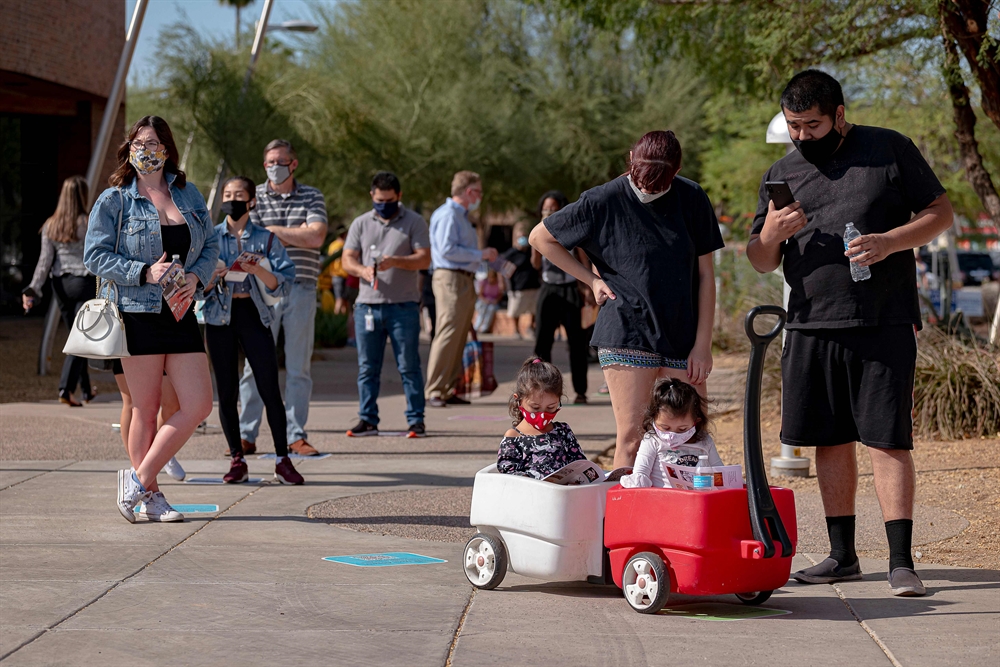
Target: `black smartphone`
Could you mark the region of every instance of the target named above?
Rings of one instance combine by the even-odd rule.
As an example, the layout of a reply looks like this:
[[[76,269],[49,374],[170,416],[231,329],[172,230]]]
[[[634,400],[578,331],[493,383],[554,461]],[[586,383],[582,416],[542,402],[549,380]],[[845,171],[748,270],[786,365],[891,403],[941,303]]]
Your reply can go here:
[[[769,195],[770,200],[774,203],[775,210],[783,209],[795,202],[795,199],[787,182],[781,181],[766,181],[765,186]]]

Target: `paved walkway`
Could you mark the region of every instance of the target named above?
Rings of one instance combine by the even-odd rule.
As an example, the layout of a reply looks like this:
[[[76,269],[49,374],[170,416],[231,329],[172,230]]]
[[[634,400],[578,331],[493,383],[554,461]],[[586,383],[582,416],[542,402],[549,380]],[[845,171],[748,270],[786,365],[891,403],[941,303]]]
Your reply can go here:
[[[748,610],[731,598],[674,598],[664,614],[649,617],[631,611],[617,588],[530,580],[510,573],[496,591],[473,591],[461,571],[460,514],[475,472],[494,458],[509,386],[471,406],[428,412],[429,438],[415,441],[396,437],[348,439],[340,435],[355,417],[352,356],[345,349],[314,365],[319,385],[309,425],[314,443],[331,457],[297,462],[308,483],[304,486],[180,484],[160,477],[171,503],[218,505],[218,511],[190,515],[182,525],[127,524],[114,509],[114,470],[125,465],[118,436],[109,428],[121,404],[107,402],[72,411],[55,404],[0,405],[0,591],[0,658],[4,665],[562,665],[757,664],[780,665],[988,665],[1000,662],[1000,572],[929,565],[917,566],[930,590],[928,597],[904,599],[888,596],[884,561],[864,561],[865,580],[835,587],[788,584],[759,609],[770,615],[739,617]],[[595,398],[595,405],[565,408],[563,413],[592,455],[614,440],[608,400]],[[190,478],[217,478],[227,469],[222,436],[214,429],[195,436],[180,456]],[[448,561],[424,565],[362,568],[322,560],[328,556],[407,551]],[[404,428],[399,384],[387,369],[383,429]],[[506,342],[497,347],[498,375],[505,380],[529,348]],[[269,480],[273,464],[265,459],[251,459],[251,476]],[[336,519],[311,520],[310,507],[341,507]],[[823,557],[804,546],[795,560],[796,569]],[[799,503],[800,521],[813,520],[809,501]],[[592,392],[599,385],[599,373],[592,367]]]

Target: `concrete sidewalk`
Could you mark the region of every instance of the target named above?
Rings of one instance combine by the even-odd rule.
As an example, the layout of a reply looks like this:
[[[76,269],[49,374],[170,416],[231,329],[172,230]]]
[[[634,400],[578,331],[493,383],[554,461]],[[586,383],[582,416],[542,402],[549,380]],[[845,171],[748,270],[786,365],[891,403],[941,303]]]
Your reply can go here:
[[[177,484],[161,476],[161,486],[172,503],[218,505],[218,512],[189,514],[184,524],[128,524],[114,508],[115,470],[126,465],[117,436],[108,426],[119,404],[109,403],[77,410],[42,404],[0,406],[4,451],[46,451],[45,461],[0,461],[0,660],[6,665],[635,665],[686,664],[851,665],[996,665],[1000,659],[1000,572],[929,565],[917,566],[930,590],[926,598],[892,598],[888,592],[885,561],[864,561],[865,580],[835,586],[786,585],[753,615],[733,597],[674,598],[661,615],[643,616],[632,611],[617,588],[575,583],[541,582],[510,574],[496,591],[474,591],[462,574],[462,535],[444,530],[462,510],[461,499],[435,513],[415,506],[415,492],[440,498],[466,498],[475,472],[494,460],[509,388],[469,406],[428,412],[429,439],[384,438],[348,439],[341,434],[357,410],[352,399],[329,392],[314,404],[310,425],[317,447],[334,456],[296,462],[307,481],[306,486]],[[591,454],[613,441],[613,422],[606,398],[562,412]],[[228,467],[220,433],[213,431],[195,437],[179,456],[190,478],[219,478]],[[367,569],[323,560],[326,556],[409,551],[448,562]],[[402,419],[403,399],[397,393],[380,400],[387,429]],[[330,500],[353,509],[330,520],[309,519],[310,508]],[[796,569],[823,557],[816,542],[801,542]],[[253,457],[250,476],[270,480],[273,462]],[[506,370],[526,350],[497,344]],[[401,537],[396,525],[420,524],[428,539]],[[798,502],[800,523],[815,521],[813,498]],[[958,516],[933,507],[939,524]],[[35,423],[42,432],[25,427],[11,434],[12,424]]]

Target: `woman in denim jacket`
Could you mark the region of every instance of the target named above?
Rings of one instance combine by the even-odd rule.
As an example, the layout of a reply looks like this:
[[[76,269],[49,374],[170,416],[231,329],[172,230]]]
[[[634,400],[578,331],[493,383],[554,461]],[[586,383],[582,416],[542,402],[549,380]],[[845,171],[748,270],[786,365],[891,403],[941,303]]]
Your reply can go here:
[[[136,520],[133,510],[141,501],[145,504],[140,516],[155,521],[183,521],[158,490],[156,475],[183,445],[212,409],[212,386],[202,340],[192,308],[178,322],[163,301],[163,292],[158,283],[176,254],[186,273],[181,293],[197,297],[201,286],[209,283],[218,257],[218,243],[203,197],[176,165],[178,152],[167,123],[157,116],[146,116],[137,121],[117,153],[118,167],[109,180],[112,187],[101,194],[91,212],[84,251],[84,265],[100,278],[114,283],[115,291],[105,282],[100,293],[115,295],[122,314],[130,356],[121,361],[134,406],[128,446],[133,469],[118,471],[118,509],[130,523]],[[171,378],[181,408],[157,431],[157,415],[160,405],[163,372]],[[121,212],[120,240],[116,230]]]
[[[240,377],[238,352],[241,347],[253,373],[258,391],[264,403],[275,447],[276,461],[274,479],[280,483],[301,485],[304,481],[289,459],[286,430],[286,415],[280,391],[275,343],[270,328],[274,314],[261,295],[261,284],[268,296],[280,298],[288,294],[295,275],[295,268],[282,244],[266,229],[249,222],[249,211],[256,203],[254,182],[244,175],[228,179],[224,187],[222,210],[227,219],[215,228],[220,248],[220,260],[205,294],[203,313],[206,325],[206,338],[218,389],[220,422],[230,448],[231,468],[222,480],[227,483],[243,483],[249,475],[240,434],[237,406]],[[258,264],[240,264],[240,271],[231,273],[230,269],[243,252],[253,253],[268,260],[270,270]]]

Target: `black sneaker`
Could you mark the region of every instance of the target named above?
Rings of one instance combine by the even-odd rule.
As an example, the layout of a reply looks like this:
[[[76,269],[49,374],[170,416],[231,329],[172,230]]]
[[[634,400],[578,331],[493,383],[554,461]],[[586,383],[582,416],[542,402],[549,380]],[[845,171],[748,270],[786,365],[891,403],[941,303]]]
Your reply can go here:
[[[346,432],[347,437],[354,437],[375,436],[379,435],[377,426],[370,423],[362,419],[353,427]]]
[[[823,561],[812,567],[792,573],[791,577],[800,583],[819,584],[828,584],[863,579],[859,559],[849,566],[841,566],[834,558],[827,558]]]
[[[470,405],[471,402],[460,397],[456,395],[454,395],[445,400],[445,403],[449,405]]]
[[[422,438],[426,436],[425,426],[423,422],[418,422],[409,426],[408,429],[407,438]]]

